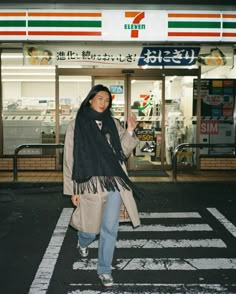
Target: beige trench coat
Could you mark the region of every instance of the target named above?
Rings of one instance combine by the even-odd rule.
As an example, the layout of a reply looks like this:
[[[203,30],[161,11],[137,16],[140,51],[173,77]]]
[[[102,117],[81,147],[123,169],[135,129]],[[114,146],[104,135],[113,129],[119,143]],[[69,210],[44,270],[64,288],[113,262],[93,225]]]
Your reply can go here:
[[[88,192],[81,195],[79,205],[76,210],[76,227],[79,231],[95,233],[99,233],[100,231],[103,209],[107,199],[108,194],[107,192],[103,192],[99,188],[97,194],[89,193]],[[74,195],[74,184],[72,180],[73,156],[73,140],[74,134],[75,120],[72,120],[69,124],[67,128],[64,147],[63,168],[63,174],[64,180],[63,191],[65,195]],[[126,190],[121,189],[120,194],[125,207],[128,213],[133,226],[136,227],[140,225],[140,221],[136,204],[133,195],[132,191]],[[125,155],[128,157],[132,151],[136,146],[138,142],[138,139],[135,135],[131,136],[130,133],[121,126],[119,121],[114,120],[117,127],[121,142],[122,147]],[[123,169],[127,172],[124,164]]]

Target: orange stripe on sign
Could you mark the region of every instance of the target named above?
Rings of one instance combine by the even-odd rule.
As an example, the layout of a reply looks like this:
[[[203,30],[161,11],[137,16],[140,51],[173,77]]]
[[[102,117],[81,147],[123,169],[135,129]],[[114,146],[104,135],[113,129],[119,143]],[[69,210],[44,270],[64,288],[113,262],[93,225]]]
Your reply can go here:
[[[91,13],[93,12],[87,13],[74,13],[58,12],[59,13],[51,12],[29,12],[28,16],[41,17],[101,17],[102,15],[102,13]]]
[[[12,35],[10,36],[15,35],[26,35],[26,32],[24,31],[0,31],[0,35],[5,35],[3,36]]]
[[[101,36],[101,32],[88,32],[80,31],[82,32],[77,31],[73,32],[59,31],[30,31],[29,30],[28,35],[35,36]]]
[[[141,12],[136,12],[128,11],[130,12],[125,12],[125,17],[129,18],[133,18]]]
[[[2,17],[6,16],[10,17],[8,16],[26,16],[26,13],[24,12],[0,12],[0,16]]]
[[[222,36],[225,37],[236,37],[236,33],[223,33]]]
[[[236,14],[223,14],[223,18],[236,18]]]
[[[196,36],[195,37],[199,36],[204,37],[219,37],[220,35],[220,33],[206,32],[170,32],[169,31],[168,36],[172,37],[176,36],[177,37],[183,36],[181,37],[192,37]]]
[[[177,17],[184,18],[182,17],[191,18],[219,18],[222,16],[219,14],[207,14],[191,13],[192,14],[184,13],[170,13],[169,12],[168,17],[172,17],[179,18]]]

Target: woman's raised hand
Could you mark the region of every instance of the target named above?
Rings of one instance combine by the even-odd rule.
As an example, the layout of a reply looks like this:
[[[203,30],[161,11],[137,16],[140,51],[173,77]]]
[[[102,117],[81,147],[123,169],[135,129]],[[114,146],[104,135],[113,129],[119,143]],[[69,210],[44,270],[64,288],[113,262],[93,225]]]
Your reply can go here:
[[[128,123],[128,128],[127,126],[128,131],[132,131],[136,128],[138,123],[137,124],[136,116],[135,114],[131,114],[128,118],[127,125]]]

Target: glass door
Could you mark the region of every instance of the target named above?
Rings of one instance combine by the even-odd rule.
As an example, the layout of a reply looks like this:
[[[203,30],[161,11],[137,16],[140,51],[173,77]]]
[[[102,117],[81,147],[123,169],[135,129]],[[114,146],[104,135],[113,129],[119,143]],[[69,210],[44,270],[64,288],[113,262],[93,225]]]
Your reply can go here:
[[[133,155],[130,160],[129,165],[129,169],[153,170],[161,167],[161,119],[162,89],[162,80],[155,80],[139,79],[131,78],[131,112],[137,115],[138,126],[135,131],[140,140],[138,145],[134,151]]]
[[[114,116],[121,121],[121,123],[125,124],[128,114],[133,113],[137,116],[138,125],[135,131],[140,140],[140,142],[131,155],[128,162],[128,170],[149,170],[156,169],[161,167],[161,103],[162,95],[161,97],[162,81],[143,79],[136,79],[129,77],[127,78],[124,74],[124,78],[120,77],[116,78],[110,77],[96,77],[94,80],[94,84],[100,83],[106,85],[111,91],[113,99],[113,107],[112,107]]]

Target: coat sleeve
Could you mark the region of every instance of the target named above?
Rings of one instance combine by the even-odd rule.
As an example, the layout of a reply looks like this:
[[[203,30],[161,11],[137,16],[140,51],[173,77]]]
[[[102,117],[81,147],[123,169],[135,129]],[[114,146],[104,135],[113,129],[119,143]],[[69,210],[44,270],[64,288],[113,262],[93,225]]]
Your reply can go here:
[[[66,131],[64,146],[63,166],[63,193],[66,195],[73,195],[74,193],[74,189],[72,177],[73,163],[73,150],[74,128],[75,122],[74,120],[69,123],[69,124]]]
[[[133,135],[131,135],[127,129],[124,129],[119,120],[115,119],[114,118],[117,127],[121,142],[121,145],[124,153],[127,158],[129,157],[132,151],[137,145],[139,141],[139,140],[133,131]]]

